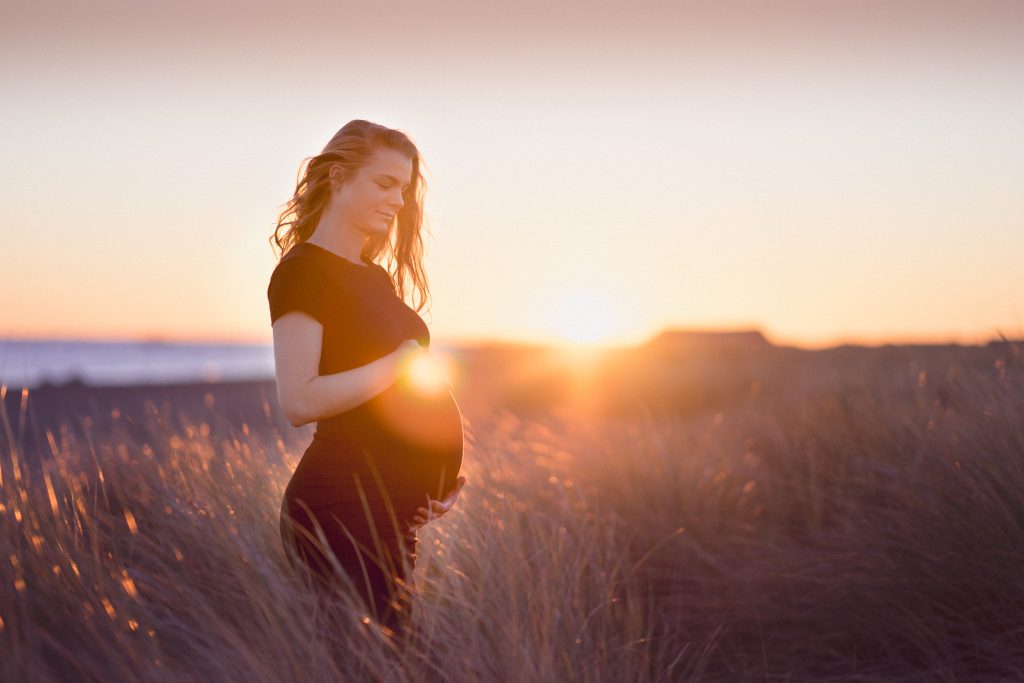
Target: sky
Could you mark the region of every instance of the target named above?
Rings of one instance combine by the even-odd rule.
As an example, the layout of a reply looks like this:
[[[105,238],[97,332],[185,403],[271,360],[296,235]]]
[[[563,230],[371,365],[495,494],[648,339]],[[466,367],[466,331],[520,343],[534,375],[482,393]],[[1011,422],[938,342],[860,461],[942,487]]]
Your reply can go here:
[[[6,3],[0,23],[0,206],[4,220],[0,245],[0,338],[148,339],[270,342],[266,287],[277,258],[267,240],[294,188],[300,161],[315,154],[346,121],[361,117],[406,131],[417,144],[427,165],[427,271],[433,305],[422,313],[435,343],[584,341],[612,345],[641,343],[663,329],[760,329],[771,341],[815,348],[840,343],[975,342],[1024,335],[1024,62],[1024,4],[1017,2],[534,2],[344,3],[72,2]]]

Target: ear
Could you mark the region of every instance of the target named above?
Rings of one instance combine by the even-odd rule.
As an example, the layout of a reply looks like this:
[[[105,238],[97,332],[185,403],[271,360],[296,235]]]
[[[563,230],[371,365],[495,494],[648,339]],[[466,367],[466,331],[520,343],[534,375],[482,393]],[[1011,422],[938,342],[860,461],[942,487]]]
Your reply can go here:
[[[345,180],[345,172],[343,167],[338,162],[330,165],[328,173],[329,177],[329,180],[333,186],[343,184]]]

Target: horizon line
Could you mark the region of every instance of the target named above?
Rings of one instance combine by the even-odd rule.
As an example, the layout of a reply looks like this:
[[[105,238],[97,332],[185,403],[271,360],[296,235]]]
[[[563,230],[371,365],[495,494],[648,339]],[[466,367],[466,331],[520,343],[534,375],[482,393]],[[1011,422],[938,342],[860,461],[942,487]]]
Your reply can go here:
[[[965,334],[961,333],[870,335],[840,334],[822,342],[768,334],[761,327],[736,325],[716,327],[703,325],[699,326],[667,326],[634,343],[621,343],[599,341],[578,341],[554,339],[476,336],[454,337],[431,337],[431,345],[448,348],[496,346],[521,346],[532,347],[606,350],[643,347],[665,333],[692,334],[760,334],[770,346],[781,348],[787,347],[808,350],[820,350],[845,346],[875,347],[892,346],[983,346],[993,342],[1024,343],[1024,332],[1012,335],[998,329],[988,334]],[[272,346],[272,339],[222,335],[202,336],[140,335],[111,336],[73,335],[41,336],[29,334],[24,336],[8,335],[0,339],[0,343],[69,343],[181,345]]]

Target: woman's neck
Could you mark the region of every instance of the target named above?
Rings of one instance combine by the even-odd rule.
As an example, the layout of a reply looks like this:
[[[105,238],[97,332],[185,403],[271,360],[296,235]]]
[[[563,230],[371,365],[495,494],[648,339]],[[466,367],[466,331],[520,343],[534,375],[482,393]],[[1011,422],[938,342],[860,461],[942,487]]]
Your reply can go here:
[[[332,252],[348,260],[358,264],[362,264],[361,253],[365,237],[363,233],[345,224],[340,215],[333,215],[329,208],[325,208],[313,232],[307,241]]]

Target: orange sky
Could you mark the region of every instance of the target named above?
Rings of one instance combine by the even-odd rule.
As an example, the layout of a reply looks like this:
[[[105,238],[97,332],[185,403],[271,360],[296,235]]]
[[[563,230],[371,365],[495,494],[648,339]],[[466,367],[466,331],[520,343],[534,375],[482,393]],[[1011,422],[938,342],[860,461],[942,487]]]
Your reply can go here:
[[[773,341],[814,346],[843,341],[969,341],[1024,334],[1024,284],[1018,271],[1024,248],[1024,97],[1024,6],[1016,2],[935,2],[889,3],[530,3],[483,11],[481,3],[404,3],[341,9],[341,3],[256,3],[239,13],[235,4],[121,2],[24,4],[7,10],[0,32],[0,84],[5,94],[0,190],[5,225],[0,257],[0,336],[112,337],[270,341],[265,285],[275,262],[266,238],[293,188],[297,167],[350,118],[366,118],[406,130],[419,145],[430,170],[428,264],[434,308],[424,316],[436,341],[481,340],[638,342],[666,327],[758,327]]]

